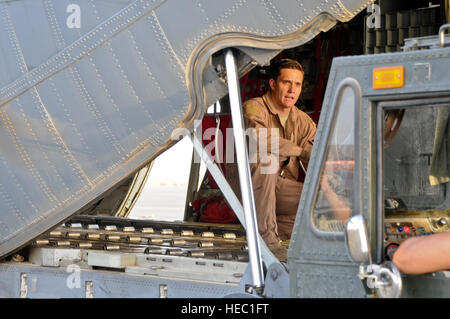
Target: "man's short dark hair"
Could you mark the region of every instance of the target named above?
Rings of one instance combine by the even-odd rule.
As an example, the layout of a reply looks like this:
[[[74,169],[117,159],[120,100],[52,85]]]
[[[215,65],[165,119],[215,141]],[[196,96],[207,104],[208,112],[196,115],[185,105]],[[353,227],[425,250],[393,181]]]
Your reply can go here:
[[[297,61],[291,59],[285,58],[284,59],[280,59],[273,62],[270,67],[270,78],[276,80],[280,74],[281,73],[281,69],[295,69],[300,70],[304,75],[304,71],[302,65]]]

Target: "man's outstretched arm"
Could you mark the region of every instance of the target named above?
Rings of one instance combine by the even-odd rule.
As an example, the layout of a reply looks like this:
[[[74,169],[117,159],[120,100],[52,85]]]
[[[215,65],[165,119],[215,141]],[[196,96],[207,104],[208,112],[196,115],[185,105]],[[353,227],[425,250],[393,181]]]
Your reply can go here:
[[[450,232],[446,232],[426,236],[414,237],[407,239],[402,243],[394,254],[393,258],[393,262],[402,273],[409,274],[421,274],[450,269]]]

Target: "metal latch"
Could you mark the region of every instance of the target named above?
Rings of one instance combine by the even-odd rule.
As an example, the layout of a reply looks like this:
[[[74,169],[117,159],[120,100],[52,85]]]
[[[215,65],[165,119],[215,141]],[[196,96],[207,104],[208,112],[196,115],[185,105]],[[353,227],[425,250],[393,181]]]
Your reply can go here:
[[[391,261],[387,261],[380,265],[373,264],[365,266],[360,264],[360,268],[358,276],[362,281],[366,280],[366,284],[369,289],[375,290],[377,296],[381,298],[399,298],[401,294],[402,288],[402,282],[400,273],[395,265]]]

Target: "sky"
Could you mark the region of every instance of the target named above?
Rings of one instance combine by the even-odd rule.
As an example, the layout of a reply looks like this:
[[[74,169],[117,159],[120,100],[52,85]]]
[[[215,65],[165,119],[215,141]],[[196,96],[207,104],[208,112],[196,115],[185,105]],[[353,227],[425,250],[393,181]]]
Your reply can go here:
[[[151,171],[149,179],[156,183],[163,183],[167,184],[172,183],[180,184],[187,183],[192,155],[192,144],[188,138],[184,138],[168,150],[162,154],[156,159]]]
[[[139,198],[135,204],[129,216],[131,218],[165,220],[183,220],[185,205],[192,155],[192,144],[189,138],[185,138],[162,154],[155,160],[146,184]],[[201,171],[204,175],[204,167]]]

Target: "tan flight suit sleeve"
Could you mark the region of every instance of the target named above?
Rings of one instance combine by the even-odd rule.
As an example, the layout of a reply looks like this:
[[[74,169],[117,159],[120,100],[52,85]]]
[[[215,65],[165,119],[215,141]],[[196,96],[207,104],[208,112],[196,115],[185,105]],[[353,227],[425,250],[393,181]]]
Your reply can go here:
[[[309,161],[311,155],[312,149],[314,143],[316,132],[316,126],[312,119],[305,113],[300,113],[300,124],[296,126],[299,131],[298,135],[300,139],[299,145],[302,149],[300,157],[304,160]]]
[[[267,147],[268,151],[273,150],[270,143],[271,143],[271,129],[270,125],[269,112],[264,104],[263,105],[262,99],[251,99],[253,100],[246,101],[243,106],[244,112],[244,117],[246,128],[255,128],[257,131],[262,128],[268,129],[267,134]],[[283,161],[289,157],[294,156],[298,156],[298,146],[294,143],[287,139],[283,138],[279,136],[279,156],[281,161]]]

